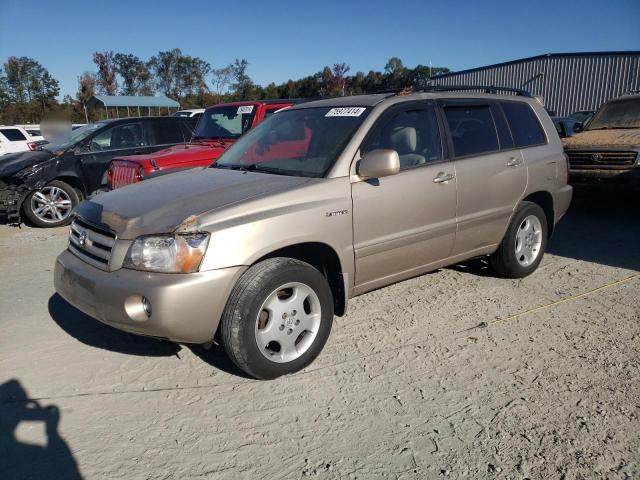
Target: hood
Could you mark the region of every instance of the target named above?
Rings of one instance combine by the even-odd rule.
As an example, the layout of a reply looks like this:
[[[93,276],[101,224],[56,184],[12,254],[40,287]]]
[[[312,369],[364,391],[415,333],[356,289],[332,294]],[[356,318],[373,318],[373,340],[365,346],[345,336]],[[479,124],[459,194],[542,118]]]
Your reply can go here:
[[[151,179],[98,195],[89,201],[82,202],[76,210],[79,215],[90,222],[104,225],[116,232],[119,238],[132,239],[140,235],[172,232],[177,230],[190,231],[198,228],[198,217],[203,214],[245,201],[270,194],[282,192],[308,182],[309,178],[286,176],[208,168],[191,170]]]
[[[178,145],[149,154],[120,157],[117,160],[124,160],[141,164],[153,161],[160,169],[185,163],[188,164],[208,160],[212,162],[221,156],[224,151],[233,143],[227,141],[225,147],[221,147],[219,142],[214,143],[204,143],[182,144]]]
[[[46,151],[26,151],[22,152],[4,155],[0,157],[0,178],[8,177],[28,167],[30,167],[47,160],[53,159],[56,155]]]
[[[587,130],[573,136],[561,139],[565,148],[570,149],[576,148],[581,149],[587,149],[595,147],[618,148],[640,148],[640,128],[632,129],[591,130]]]

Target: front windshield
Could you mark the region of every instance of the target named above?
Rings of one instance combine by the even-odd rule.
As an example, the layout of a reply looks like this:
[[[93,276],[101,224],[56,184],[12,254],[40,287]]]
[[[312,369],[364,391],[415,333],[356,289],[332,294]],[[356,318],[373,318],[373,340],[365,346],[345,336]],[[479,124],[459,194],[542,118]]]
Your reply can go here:
[[[250,129],[255,111],[254,105],[237,105],[235,106],[228,106],[214,107],[206,110],[199,121],[194,136],[194,140],[203,139],[237,139],[245,132]]]
[[[52,142],[46,145],[44,149],[50,152],[56,152],[68,149],[89,136],[90,134],[106,125],[104,122],[98,122],[96,123],[92,123],[76,129],[66,134],[54,138]]]
[[[240,139],[213,164],[211,168],[226,168],[244,170],[252,170],[275,174],[310,177],[323,177],[330,169],[350,138],[366,116],[368,108],[360,107],[332,108],[324,107],[287,110],[277,113]]]
[[[585,124],[593,115],[594,112],[590,111],[580,111],[572,113],[568,118],[572,118],[578,122]]]
[[[596,113],[588,124],[587,130],[612,129],[640,128],[640,97],[623,100],[618,100],[605,104]]]

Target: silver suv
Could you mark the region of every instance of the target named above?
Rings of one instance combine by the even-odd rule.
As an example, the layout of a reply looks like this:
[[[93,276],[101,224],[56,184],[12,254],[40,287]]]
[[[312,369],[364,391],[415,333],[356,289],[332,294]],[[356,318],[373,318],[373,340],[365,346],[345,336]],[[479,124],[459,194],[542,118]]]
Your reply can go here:
[[[487,256],[497,275],[522,278],[537,269],[554,226],[569,207],[573,189],[567,185],[567,164],[555,127],[540,103],[526,96],[426,91],[404,95],[391,93],[338,98],[305,103],[280,112],[237,141],[212,167],[168,175],[103,194],[81,204],[71,228],[68,248],[56,259],[55,286],[60,295],[87,314],[120,330],[185,343],[210,343],[216,334],[235,364],[253,377],[268,379],[303,369],[320,353],[330,333],[334,315],[345,315],[348,298],[473,257]]]

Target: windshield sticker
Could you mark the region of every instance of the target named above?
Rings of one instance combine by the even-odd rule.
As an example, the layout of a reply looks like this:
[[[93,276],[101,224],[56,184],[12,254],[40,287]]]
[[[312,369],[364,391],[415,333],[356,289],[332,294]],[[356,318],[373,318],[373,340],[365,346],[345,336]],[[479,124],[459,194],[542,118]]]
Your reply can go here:
[[[245,105],[247,106],[242,106],[238,107],[237,114],[250,114],[253,110],[253,105]]]
[[[326,113],[325,117],[358,117],[367,109],[363,107],[341,107],[339,108],[333,108],[328,112]]]

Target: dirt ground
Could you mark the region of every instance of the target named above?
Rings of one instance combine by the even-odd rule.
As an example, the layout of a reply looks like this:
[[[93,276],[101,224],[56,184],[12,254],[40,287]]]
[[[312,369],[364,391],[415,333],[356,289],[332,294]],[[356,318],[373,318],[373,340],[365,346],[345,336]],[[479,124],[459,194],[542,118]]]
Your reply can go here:
[[[306,371],[267,383],[242,377],[217,346],[211,352],[124,334],[88,318],[54,294],[51,275],[55,257],[66,245],[66,228],[53,231],[0,226],[0,463],[0,478],[88,478],[164,479],[179,478],[252,479],[368,479],[483,478],[517,479],[640,478],[640,208],[637,196],[627,196],[581,191],[567,217],[561,222],[539,270],[527,279],[512,281],[492,277],[480,260],[445,269],[366,294],[352,301],[347,316],[337,319],[325,351]]]

